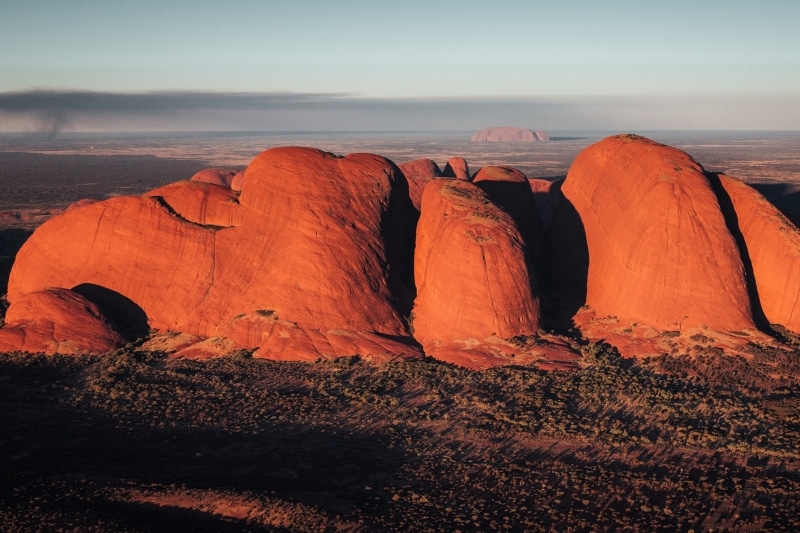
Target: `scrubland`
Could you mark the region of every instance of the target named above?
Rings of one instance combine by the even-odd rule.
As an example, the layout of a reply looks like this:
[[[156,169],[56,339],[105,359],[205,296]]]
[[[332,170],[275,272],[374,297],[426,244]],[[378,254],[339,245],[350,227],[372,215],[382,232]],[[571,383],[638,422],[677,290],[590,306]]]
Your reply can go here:
[[[312,363],[274,362],[249,358],[247,351],[208,361],[176,360],[131,346],[101,357],[49,357],[24,354],[0,355],[1,449],[4,475],[0,487],[0,521],[6,530],[148,531],[190,527],[197,530],[306,531],[330,530],[503,531],[626,529],[646,531],[690,530],[793,531],[800,527],[800,367],[796,353],[751,345],[749,358],[697,353],[690,356],[665,356],[635,363],[621,358],[606,344],[587,344],[584,368],[574,372],[545,372],[524,366],[474,372],[431,360],[374,364],[356,357]]]

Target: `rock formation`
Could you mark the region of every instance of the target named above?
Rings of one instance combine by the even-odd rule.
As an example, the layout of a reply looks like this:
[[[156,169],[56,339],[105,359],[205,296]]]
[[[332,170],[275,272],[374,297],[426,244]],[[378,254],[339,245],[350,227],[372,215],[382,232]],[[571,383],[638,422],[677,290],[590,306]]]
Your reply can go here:
[[[730,202],[730,212],[741,234],[743,251],[755,284],[756,300],[765,319],[772,324],[779,324],[796,333],[800,333],[800,242],[800,231],[779,211],[754,189],[734,178],[719,174],[718,179]]]
[[[493,201],[512,217],[526,244],[527,261],[531,269],[532,283],[537,284],[535,272],[540,272],[543,267],[541,260],[542,244],[542,223],[538,213],[530,183],[526,176],[517,169],[501,166],[487,166],[478,171],[473,178],[473,183],[486,192]]]
[[[417,293],[413,311],[414,336],[423,346],[426,353],[440,359],[475,368],[496,365],[498,361],[511,362],[511,348],[503,345],[503,341],[519,335],[536,335],[539,325],[539,303],[531,285],[526,259],[525,243],[512,218],[492,201],[479,187],[461,180],[438,180],[428,184],[423,195],[421,215],[418,226],[414,269]]]
[[[233,188],[240,191],[241,187],[232,187],[235,180],[238,182],[237,177],[242,171],[234,169],[211,168],[213,169],[204,169],[194,174],[190,179],[190,181],[204,182],[229,188]]]
[[[405,181],[394,164],[378,156],[357,154],[342,158],[312,149],[281,148],[265,151],[250,164],[238,205],[218,186],[187,182],[164,187],[144,197],[118,197],[70,211],[43,224],[21,249],[10,276],[9,299],[13,303],[29,293],[48,287],[101,287],[108,293],[120,295],[142,310],[152,328],[179,331],[205,338],[225,334],[242,348],[260,348],[259,356],[300,359],[358,354],[379,358],[418,354],[402,316],[409,311],[413,289],[411,273],[414,216]],[[219,218],[220,203],[236,212]]]
[[[560,187],[564,180],[551,181],[542,179],[530,178],[529,182],[538,214],[542,223],[542,230],[546,231],[551,222],[558,203],[558,197],[560,194]]]
[[[442,172],[437,164],[433,161],[429,159],[421,159],[399,164],[398,167],[406,178],[408,182],[409,195],[415,208],[419,211],[423,191],[428,182],[442,176]]]
[[[471,178],[468,163],[464,158],[458,157],[453,157],[448,161],[442,174],[445,177],[460,179],[469,181]]]
[[[341,157],[310,148],[275,148],[262,153],[242,172],[230,175],[211,169],[201,178],[168,184],[141,196],[77,202],[39,227],[18,252],[8,284],[9,307],[0,336],[0,349],[68,353],[101,353],[157,330],[144,346],[181,357],[210,358],[243,348],[274,360],[310,360],[357,354],[376,361],[423,355],[476,369],[505,364],[536,364],[541,368],[571,368],[577,358],[574,341],[539,329],[578,328],[584,339],[605,339],[629,357],[670,352],[681,338],[712,331],[718,345],[731,350],[766,339],[760,331],[776,323],[800,335],[800,231],[753,189],[728,176],[709,173],[685,153],[638,136],[624,135],[605,139],[580,152],[564,181],[530,180],[513,168],[487,165],[470,178],[466,160],[451,158],[443,173],[431,159],[412,161],[399,166],[377,155],[357,154]]]
[[[103,353],[119,347],[125,342],[122,336],[118,334],[93,303],[75,292],[58,288],[47,288],[25,294],[14,301],[7,311],[5,318],[5,327],[0,330],[0,352],[5,352],[18,350],[57,354]]]
[[[754,329],[749,296],[739,249],[727,226],[714,190],[700,165],[683,152],[637,136],[624,135],[606,139],[585,149],[576,158],[561,188],[564,197],[577,214],[584,231],[588,253],[588,268],[586,282],[586,303],[600,316],[615,316],[625,322],[641,322],[661,330],[676,330],[699,325],[721,330]]]
[[[534,142],[549,141],[550,137],[548,133],[544,131],[534,131],[529,129],[514,127],[491,127],[480,130],[471,137],[471,142]]]
[[[200,225],[225,227],[238,226],[241,222],[241,217],[245,211],[240,208],[237,193],[228,187],[200,181],[180,181],[152,190],[143,196],[156,198],[177,215],[186,220]]]
[[[82,199],[72,203],[66,208],[66,212],[67,211],[75,209],[98,202],[100,200],[89,198],[85,198],[87,199]]]

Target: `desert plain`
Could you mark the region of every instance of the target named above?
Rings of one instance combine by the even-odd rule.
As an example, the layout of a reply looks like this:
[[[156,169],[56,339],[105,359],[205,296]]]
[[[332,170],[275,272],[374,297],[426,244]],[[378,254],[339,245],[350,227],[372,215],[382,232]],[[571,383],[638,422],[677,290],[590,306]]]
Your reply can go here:
[[[47,530],[136,531],[192,529],[214,531],[550,531],[627,530],[652,531],[794,531],[800,527],[800,386],[797,336],[782,329],[767,343],[755,338],[730,354],[709,336],[696,333],[690,343],[653,357],[626,360],[610,343],[571,338],[581,363],[569,371],[547,371],[525,363],[475,371],[429,358],[376,363],[354,356],[315,362],[264,361],[244,350],[203,361],[169,357],[168,353],[142,349],[144,338],[104,355],[48,356],[18,352],[0,355],[1,441],[0,522],[7,531]],[[463,134],[244,134],[96,136],[73,134],[57,138],[7,137],[0,140],[0,246],[0,290],[4,293],[14,255],[35,228],[79,199],[139,195],[210,167],[243,168],[262,150],[276,146],[311,146],[339,154],[368,151],[401,163],[428,157],[442,165],[453,156],[465,158],[472,169],[505,164],[531,177],[550,181],[564,178],[577,154],[606,135],[555,131],[547,143],[471,144]],[[800,212],[800,137],[792,133],[703,133],[651,132],[648,137],[687,152],[708,171],[736,176],[757,189],[797,225]],[[662,343],[669,347],[671,332],[664,332]]]

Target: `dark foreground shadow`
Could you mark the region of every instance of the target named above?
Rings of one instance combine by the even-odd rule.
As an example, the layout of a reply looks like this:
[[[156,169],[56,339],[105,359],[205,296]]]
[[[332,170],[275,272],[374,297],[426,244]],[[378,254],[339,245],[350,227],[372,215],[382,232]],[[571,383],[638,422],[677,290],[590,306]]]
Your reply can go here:
[[[289,530],[247,519],[248,508],[256,518],[279,512],[280,522],[299,523],[304,519],[326,520],[351,513],[354,508],[373,508],[376,493],[398,476],[409,452],[402,446],[389,447],[384,439],[374,433],[289,422],[272,423],[267,415],[242,427],[224,425],[237,417],[221,404],[218,419],[195,420],[168,415],[144,419],[118,412],[112,416],[106,409],[47,404],[52,398],[28,388],[31,392],[26,404],[0,411],[0,423],[10,438],[0,439],[0,498],[4,513],[24,517],[24,521],[36,521],[28,512],[30,498],[35,496],[46,513],[58,517],[58,529],[93,530],[87,525],[104,524],[104,531],[278,531]],[[45,364],[39,379],[52,379]],[[134,402],[148,402],[147,398],[138,395]],[[313,525],[300,530],[321,530]],[[150,499],[137,498],[137,494],[149,495]],[[57,530],[45,524],[42,530]],[[310,392],[298,390],[305,397]]]

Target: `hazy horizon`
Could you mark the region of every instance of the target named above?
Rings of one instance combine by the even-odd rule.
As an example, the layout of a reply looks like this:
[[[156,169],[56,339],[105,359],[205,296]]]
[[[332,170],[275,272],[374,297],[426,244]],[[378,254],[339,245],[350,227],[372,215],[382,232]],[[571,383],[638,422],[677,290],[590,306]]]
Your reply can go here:
[[[800,130],[800,36],[793,26],[800,17],[800,4],[785,1],[743,2],[632,2],[613,0],[600,4],[587,1],[543,2],[432,2],[268,2],[234,1],[222,6],[207,2],[112,4],[89,0],[68,3],[36,0],[3,6],[0,27],[0,132],[125,131],[468,131],[498,124],[548,130]]]

